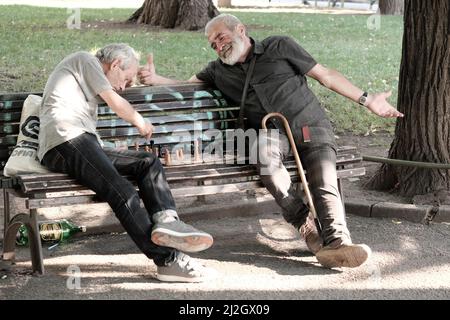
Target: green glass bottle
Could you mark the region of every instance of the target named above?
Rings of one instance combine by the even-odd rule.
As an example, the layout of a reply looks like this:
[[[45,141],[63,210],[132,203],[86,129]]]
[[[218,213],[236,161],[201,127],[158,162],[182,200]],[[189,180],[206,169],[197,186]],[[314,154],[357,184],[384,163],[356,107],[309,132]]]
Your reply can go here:
[[[86,232],[86,226],[78,226],[65,219],[54,221],[44,221],[39,223],[39,230],[42,243],[43,242],[63,242],[78,232]],[[29,241],[28,232],[27,228],[23,224],[19,229],[16,238],[16,245],[23,246],[27,245]]]

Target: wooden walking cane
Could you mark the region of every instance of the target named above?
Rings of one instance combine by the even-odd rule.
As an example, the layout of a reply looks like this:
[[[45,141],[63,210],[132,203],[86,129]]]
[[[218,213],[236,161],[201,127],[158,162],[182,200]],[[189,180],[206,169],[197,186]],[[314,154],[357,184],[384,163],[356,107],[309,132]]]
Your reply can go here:
[[[304,191],[306,195],[309,207],[309,209],[313,215],[318,230],[321,230],[319,220],[318,222],[317,214],[306,178],[295,143],[290,126],[286,118],[280,113],[274,112],[276,113],[270,113],[265,116],[262,121],[262,125],[263,129],[267,130],[266,122],[273,117],[277,117],[281,119],[283,123],[287,135],[293,152],[298,171]]]

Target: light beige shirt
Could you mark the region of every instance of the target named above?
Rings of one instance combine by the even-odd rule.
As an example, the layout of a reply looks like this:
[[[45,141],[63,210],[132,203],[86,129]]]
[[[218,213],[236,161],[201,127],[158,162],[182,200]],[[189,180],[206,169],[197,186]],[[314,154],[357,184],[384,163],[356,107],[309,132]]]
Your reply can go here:
[[[113,89],[105,75],[101,64],[97,58],[88,52],[78,52],[68,56],[58,64],[50,76],[44,89],[43,100],[39,113],[40,121],[40,125],[38,157],[41,161],[46,152],[60,144],[72,139],[86,132],[96,135],[101,144],[101,140],[96,132],[97,114],[97,106],[100,101],[98,94],[106,90]]]

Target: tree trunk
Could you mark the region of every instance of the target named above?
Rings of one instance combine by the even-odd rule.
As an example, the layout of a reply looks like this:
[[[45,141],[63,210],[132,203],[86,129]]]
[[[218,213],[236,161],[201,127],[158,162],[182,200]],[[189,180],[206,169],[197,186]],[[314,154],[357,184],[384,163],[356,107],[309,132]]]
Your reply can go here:
[[[379,5],[380,13],[383,15],[402,15],[404,11],[404,0],[379,0]]]
[[[232,7],[231,0],[218,0],[218,7],[221,8],[228,8]]]
[[[203,28],[209,20],[219,14],[217,9],[212,2],[212,0],[145,0],[144,4],[127,20],[130,22],[140,24],[148,24],[154,26],[160,26],[164,28],[180,28],[186,30],[197,30]]]
[[[403,48],[400,75],[398,109],[405,114],[405,118],[397,121],[395,136],[389,152],[389,158],[434,163],[450,163],[450,18],[450,4],[448,0],[435,0],[431,1],[415,0],[406,0],[405,9]],[[397,189],[402,196],[409,196],[430,193],[450,187],[450,170],[425,169],[387,165],[383,165],[368,184],[376,189],[385,190]]]

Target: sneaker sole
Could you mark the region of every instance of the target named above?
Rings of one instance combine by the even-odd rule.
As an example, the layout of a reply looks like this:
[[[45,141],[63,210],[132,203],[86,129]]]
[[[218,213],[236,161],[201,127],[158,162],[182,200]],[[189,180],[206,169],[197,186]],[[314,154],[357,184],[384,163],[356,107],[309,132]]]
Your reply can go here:
[[[351,268],[355,268],[360,266],[367,261],[371,254],[371,250],[368,246],[364,245],[355,245],[351,246],[347,246],[336,249],[325,249],[318,252],[316,256],[317,259],[321,265],[327,268],[344,267]]]
[[[162,275],[158,274],[157,273],[156,277],[159,281],[166,282],[185,282],[194,283],[203,282],[209,280],[210,278],[205,277],[189,278],[177,276]]]
[[[213,242],[213,238],[209,235],[201,233],[179,233],[172,230],[162,228],[158,228],[152,231],[151,238],[152,242],[158,245],[168,247],[174,248],[183,252],[197,252],[205,250],[212,246]]]

